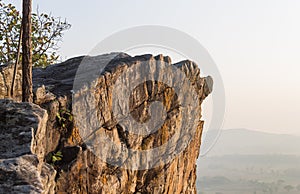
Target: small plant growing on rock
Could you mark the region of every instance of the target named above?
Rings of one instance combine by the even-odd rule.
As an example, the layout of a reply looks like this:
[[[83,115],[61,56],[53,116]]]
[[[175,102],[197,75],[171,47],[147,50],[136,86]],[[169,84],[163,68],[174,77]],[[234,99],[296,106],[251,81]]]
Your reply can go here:
[[[70,110],[66,110],[62,109],[64,110],[60,110],[56,115],[57,120],[59,125],[63,130],[67,130],[72,123],[73,121],[73,116]]]
[[[53,155],[52,156],[52,163],[54,163],[58,161],[61,161],[63,157],[62,153],[59,151],[57,152]]]
[[[55,165],[57,162],[62,160],[63,156],[61,151],[57,151],[56,153],[52,152],[48,154],[46,158],[46,162],[54,166],[55,166]]]

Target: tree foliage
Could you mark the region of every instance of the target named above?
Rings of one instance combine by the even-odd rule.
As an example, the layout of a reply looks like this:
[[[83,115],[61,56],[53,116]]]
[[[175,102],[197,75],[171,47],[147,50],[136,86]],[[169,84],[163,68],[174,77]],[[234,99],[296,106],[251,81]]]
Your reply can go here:
[[[45,67],[46,66],[54,63],[58,60],[59,56],[57,52],[59,48],[58,44],[62,41],[63,34],[65,30],[68,30],[71,26],[67,21],[60,18],[54,17],[50,14],[41,13],[41,15],[37,9],[36,13],[32,13],[32,35],[31,33],[32,41],[32,58],[33,66]],[[6,4],[1,0],[0,1],[0,64],[11,62],[15,62],[17,55],[18,42],[20,37],[21,22],[22,20],[20,13],[13,4]]]

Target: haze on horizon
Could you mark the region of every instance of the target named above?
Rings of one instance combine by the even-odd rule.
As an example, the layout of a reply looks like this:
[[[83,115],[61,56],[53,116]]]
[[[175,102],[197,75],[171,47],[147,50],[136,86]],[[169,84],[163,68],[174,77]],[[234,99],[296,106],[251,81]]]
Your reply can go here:
[[[245,128],[275,133],[295,134],[300,135],[299,125],[300,105],[299,101],[300,93],[300,65],[300,35],[300,27],[299,23],[300,13],[300,1],[292,0],[229,0],[225,1],[221,0],[191,0],[185,1],[173,0],[157,1],[159,0],[145,1],[134,0],[128,1],[91,1],[87,3],[68,0],[61,1],[55,0],[49,1],[33,0],[35,9],[38,4],[40,12],[50,12],[55,16],[60,16],[67,19],[72,25],[71,29],[65,33],[60,53],[64,59],[89,53],[94,46],[106,37],[117,31],[134,26],[147,25],[161,25],[175,28],[189,34],[195,38],[207,49],[218,66],[224,81],[226,96],[226,114],[223,128]],[[11,2],[20,8],[20,1],[14,0],[4,2]],[[181,59],[174,57],[175,61]],[[158,52],[154,50],[149,52]]]

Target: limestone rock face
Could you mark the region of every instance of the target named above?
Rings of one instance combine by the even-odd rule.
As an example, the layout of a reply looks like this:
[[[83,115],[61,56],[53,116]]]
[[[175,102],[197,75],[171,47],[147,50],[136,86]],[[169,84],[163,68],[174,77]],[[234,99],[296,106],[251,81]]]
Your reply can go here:
[[[11,97],[12,77],[13,77],[14,69],[14,64],[10,63],[11,64],[0,65],[0,99],[7,98]],[[22,76],[21,65],[18,65],[17,67],[16,76],[16,80],[14,84],[14,96],[13,98],[18,101],[21,101],[22,99]]]
[[[48,117],[47,112],[39,107],[39,106],[27,103],[18,103],[8,100],[0,100],[0,140],[2,144],[0,148],[0,193],[54,193],[55,180],[54,182],[55,175],[55,171],[49,164],[44,164],[45,144],[46,125]]]
[[[203,123],[201,119],[201,103],[212,90],[212,81],[211,77],[201,78],[198,66],[190,61],[183,61],[172,65],[170,57],[147,55],[132,57],[124,53],[115,53],[92,57],[78,57],[59,64],[49,66],[44,69],[33,69],[34,97],[35,103],[47,110],[48,116],[47,120],[42,119],[46,129],[41,136],[30,145],[40,145],[42,150],[37,149],[26,151],[17,147],[6,149],[19,154],[14,157],[24,157],[29,153],[34,153],[45,161],[49,155],[60,151],[63,155],[62,160],[54,164],[57,173],[55,186],[51,183],[52,178],[42,179],[34,192],[48,191],[55,187],[55,192],[60,193],[196,193],[196,163],[199,153]],[[159,120],[164,117],[164,122],[146,127],[144,132],[148,132],[159,125],[158,130],[145,134],[140,126],[152,120]],[[137,153],[165,146],[162,157],[154,152],[144,157],[140,157]],[[127,130],[126,125],[127,117],[124,117],[122,110],[128,110],[129,114],[139,125],[128,125],[131,131]],[[107,143],[102,141],[103,136],[110,138],[118,145],[110,147]],[[176,78],[167,73],[169,67],[174,70],[180,72]],[[132,80],[143,79],[144,81],[139,84],[130,86]],[[49,175],[44,168],[37,166],[42,175]],[[192,118],[194,123],[185,125],[183,120]],[[157,106],[151,110],[151,105],[156,102],[160,102],[164,106]],[[165,82],[152,80],[143,77],[155,78],[169,80]],[[190,128],[194,128],[194,133],[176,132],[184,129],[188,132]],[[118,80],[126,83],[127,88],[119,87]],[[177,142],[175,146],[167,143],[174,138]],[[120,108],[121,114],[115,114]],[[170,88],[172,84],[179,87]],[[114,100],[118,96],[122,100]],[[160,115],[161,110],[164,110],[164,114]],[[20,163],[26,163],[24,158]],[[143,165],[142,169],[135,168]],[[177,91],[186,91],[183,94]],[[15,114],[11,111],[8,115]]]

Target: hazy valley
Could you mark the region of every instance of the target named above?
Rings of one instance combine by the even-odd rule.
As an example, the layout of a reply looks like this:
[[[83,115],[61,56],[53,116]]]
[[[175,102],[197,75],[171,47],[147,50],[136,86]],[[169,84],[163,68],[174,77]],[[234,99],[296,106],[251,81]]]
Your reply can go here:
[[[208,154],[198,159],[197,176],[197,186],[199,193],[212,194],[218,193],[229,194],[271,193],[289,193],[293,194],[300,193],[300,153],[298,148],[300,147],[300,137],[289,135],[272,134],[242,129],[234,129],[230,130],[223,130],[216,144]]]

